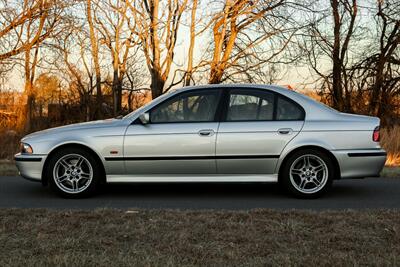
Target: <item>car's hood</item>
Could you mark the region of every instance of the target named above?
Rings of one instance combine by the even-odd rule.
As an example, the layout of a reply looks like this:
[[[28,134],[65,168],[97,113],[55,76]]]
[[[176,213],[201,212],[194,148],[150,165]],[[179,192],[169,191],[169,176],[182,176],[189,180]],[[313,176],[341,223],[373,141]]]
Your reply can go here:
[[[108,127],[113,127],[122,123],[123,121],[120,119],[107,119],[105,120],[101,120],[79,123],[73,124],[57,127],[51,128],[44,130],[35,132],[28,135],[23,138],[22,140],[28,139],[45,135],[57,134],[69,131],[77,131],[87,129],[99,128]]]

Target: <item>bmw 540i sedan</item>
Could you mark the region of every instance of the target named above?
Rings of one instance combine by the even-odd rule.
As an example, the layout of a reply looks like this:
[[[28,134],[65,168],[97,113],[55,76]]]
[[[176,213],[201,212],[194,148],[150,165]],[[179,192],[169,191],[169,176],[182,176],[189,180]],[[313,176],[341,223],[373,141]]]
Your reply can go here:
[[[320,196],[328,190],[335,179],[357,178],[378,176],[386,160],[386,152],[379,146],[379,118],[341,113],[303,95],[278,86],[256,85],[209,85],[196,87],[188,87],[165,94],[123,118],[81,123],[45,130],[28,135],[21,140],[21,151],[14,157],[21,176],[31,180],[40,181],[65,197],[79,197],[91,195],[101,183],[150,182],[278,182],[291,193],[298,197],[313,198]]]

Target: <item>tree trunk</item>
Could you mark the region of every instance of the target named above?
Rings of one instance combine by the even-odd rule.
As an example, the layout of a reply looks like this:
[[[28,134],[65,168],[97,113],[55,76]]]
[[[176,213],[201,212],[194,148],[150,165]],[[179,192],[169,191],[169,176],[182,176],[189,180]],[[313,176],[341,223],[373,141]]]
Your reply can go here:
[[[198,0],[193,0],[193,4],[191,12],[191,16],[190,35],[190,44],[188,54],[188,61],[187,70],[185,78],[184,86],[189,86],[191,83],[193,68],[193,55],[195,43],[196,33],[195,34],[196,21],[197,1]]]
[[[27,95],[26,114],[25,123],[24,131],[28,133],[32,131],[33,127],[32,127],[34,115],[34,98],[33,94],[29,93]]]
[[[101,119],[103,117],[102,110],[102,105],[103,101],[102,98],[101,83],[101,79],[100,75],[101,74],[96,74],[96,100],[97,106],[95,114],[95,118],[97,119]],[[97,71],[95,72],[97,73]]]
[[[388,103],[390,98],[387,96],[385,91],[383,89],[382,91],[379,98],[380,100],[378,105],[377,106],[377,111],[374,115],[380,118],[381,120],[381,125],[384,126],[389,125],[390,123],[390,117],[386,115],[389,115],[387,111],[388,107],[390,107],[390,103]]]
[[[344,108],[343,101],[343,95],[341,73],[341,68],[342,64],[340,56],[340,28],[341,24],[339,10],[339,6],[338,0],[331,0],[331,3],[334,21],[334,43],[332,53],[333,66],[332,75],[332,106],[342,112]]]
[[[338,63],[334,61],[333,66],[333,73],[332,90],[333,88],[332,97],[332,104],[334,108],[339,110],[340,111],[344,111],[343,99],[343,95],[341,76],[341,70],[340,63]]]
[[[27,97],[25,119],[24,129],[27,133],[31,132],[34,128],[32,124],[33,124],[34,112],[34,107],[35,97],[32,91],[33,91],[33,84],[30,77],[30,72],[29,72],[24,75],[26,75],[25,80],[24,92]]]
[[[87,16],[89,27],[90,35],[91,51],[94,63],[95,72],[96,76],[96,98],[97,106],[95,114],[95,118],[99,119],[103,117],[102,112],[102,105],[103,99],[102,101],[101,80],[101,74],[98,53],[98,41],[96,36],[95,33],[92,16],[91,5],[91,0],[87,0]]]
[[[117,110],[118,112],[122,111],[122,79],[120,78],[118,79],[117,90],[117,101],[118,99],[117,106]]]
[[[375,116],[378,115],[380,107],[382,104],[379,102],[381,101],[380,96],[382,88],[383,80],[384,79],[383,74],[385,63],[386,61],[382,54],[379,56],[379,60],[376,66],[376,71],[375,82],[372,88],[371,97],[371,102],[369,110],[370,110],[370,114]]]
[[[221,83],[224,72],[224,69],[219,66],[219,64],[215,64],[214,66],[211,66],[209,82],[209,84],[217,84]]]
[[[125,76],[125,72],[124,70],[120,70],[119,72],[117,88],[117,98],[118,102],[117,103],[117,109],[118,111],[122,111],[122,105],[123,87],[123,80]]]
[[[132,102],[133,98],[132,100],[133,96],[133,91],[130,91],[128,97],[128,111],[129,113],[133,111],[133,107]]]
[[[112,90],[113,94],[113,114],[115,117],[119,113],[120,109],[118,93],[119,85],[118,87],[119,80],[118,75],[118,71],[114,69],[113,74]]]
[[[152,98],[153,99],[154,99],[162,95],[165,83],[164,79],[162,78],[160,74],[154,71],[153,71],[151,76],[152,76],[151,88]]]

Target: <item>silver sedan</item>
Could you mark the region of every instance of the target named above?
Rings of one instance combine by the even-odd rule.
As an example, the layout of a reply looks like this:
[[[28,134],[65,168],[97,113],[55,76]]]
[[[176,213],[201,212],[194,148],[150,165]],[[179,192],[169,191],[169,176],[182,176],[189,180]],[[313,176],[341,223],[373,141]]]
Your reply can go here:
[[[196,87],[187,87],[165,94],[123,118],[81,123],[46,130],[30,134],[21,140],[21,152],[14,156],[21,175],[29,180],[40,181],[65,197],[81,197],[93,194],[101,183],[164,182],[279,182],[284,188],[297,197],[314,198],[326,193],[334,180],[378,176],[386,161],[386,152],[379,146],[379,118],[341,113],[298,93],[277,86],[255,85],[209,85]]]

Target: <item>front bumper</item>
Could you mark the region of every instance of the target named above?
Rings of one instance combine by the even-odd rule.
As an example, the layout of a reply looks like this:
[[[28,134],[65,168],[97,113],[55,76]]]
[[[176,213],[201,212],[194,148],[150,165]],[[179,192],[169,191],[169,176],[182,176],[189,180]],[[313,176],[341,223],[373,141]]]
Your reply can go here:
[[[14,156],[14,159],[16,163],[17,168],[21,176],[29,180],[37,181],[41,181],[43,167],[46,156],[47,155],[29,154],[23,154],[19,153]]]
[[[337,150],[331,151],[334,155],[338,161],[340,168],[341,174],[341,178],[352,178],[375,177],[379,177],[380,173],[382,170],[386,161],[387,155],[384,149],[361,149],[359,150]]]

